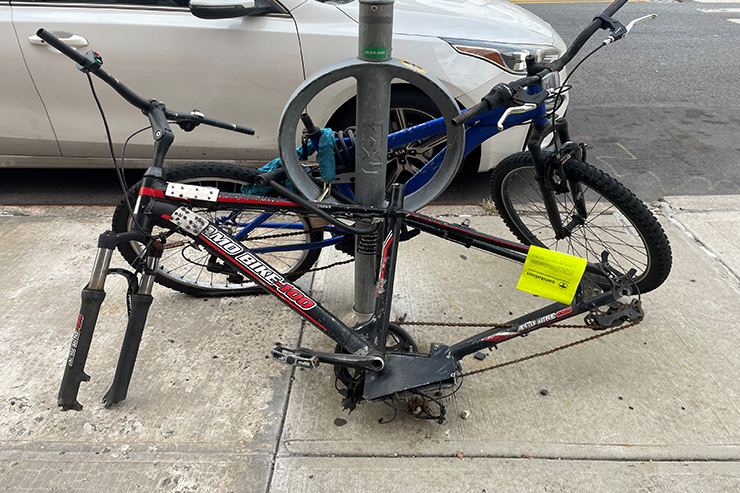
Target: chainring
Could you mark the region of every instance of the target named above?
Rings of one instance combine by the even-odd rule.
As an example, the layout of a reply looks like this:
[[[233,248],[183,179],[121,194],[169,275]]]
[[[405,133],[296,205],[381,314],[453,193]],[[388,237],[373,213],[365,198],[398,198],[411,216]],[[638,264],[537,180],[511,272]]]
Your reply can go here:
[[[334,370],[336,379],[335,386],[341,395],[344,397],[342,403],[344,409],[348,409],[350,413],[354,410],[359,402],[363,400],[363,396],[365,377],[365,371],[348,368],[335,365]],[[386,351],[392,353],[413,352],[417,352],[417,346],[410,334],[398,325],[393,323],[389,323],[386,341]],[[337,345],[335,349],[335,353],[348,353],[342,346]],[[346,388],[340,389],[338,384],[340,381]]]

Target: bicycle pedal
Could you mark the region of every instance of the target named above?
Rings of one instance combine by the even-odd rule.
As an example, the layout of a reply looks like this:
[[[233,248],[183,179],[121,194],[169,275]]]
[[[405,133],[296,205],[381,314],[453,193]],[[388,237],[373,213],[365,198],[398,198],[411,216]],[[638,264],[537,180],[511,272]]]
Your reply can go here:
[[[297,352],[301,350],[296,350],[279,346],[277,346],[271,350],[271,355],[273,360],[297,367],[313,369],[317,368],[319,365],[319,357],[305,353]]]

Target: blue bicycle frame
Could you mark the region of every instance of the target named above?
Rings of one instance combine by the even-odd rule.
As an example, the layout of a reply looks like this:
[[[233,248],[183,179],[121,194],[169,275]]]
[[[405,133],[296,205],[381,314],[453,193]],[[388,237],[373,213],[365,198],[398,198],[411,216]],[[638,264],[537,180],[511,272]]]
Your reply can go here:
[[[485,141],[501,132],[497,125],[504,112],[504,108],[497,108],[483,113],[475,120],[466,126],[466,134],[464,154],[466,156]],[[233,236],[237,241],[245,240],[251,232],[259,228],[303,231],[305,226],[301,223],[268,222],[274,212],[264,212],[249,222],[237,221],[239,210],[217,220],[216,224],[242,228]],[[446,133],[446,125],[444,119],[440,118],[390,134],[388,144],[388,150],[401,148],[418,141]],[[414,192],[426,184],[439,169],[445,155],[446,148],[443,149],[412,177],[405,184],[407,194]],[[329,229],[334,231],[331,238],[321,241],[298,244],[273,246],[253,249],[254,253],[306,250],[321,248],[338,244],[342,239],[342,234],[337,234],[335,227]],[[510,115],[504,125],[504,129],[531,122],[537,127],[546,124],[546,109],[544,104],[530,111]],[[351,183],[339,183],[335,186],[344,196],[354,199]],[[528,93],[535,94],[541,91],[540,85],[529,88]],[[345,142],[352,153],[351,143],[347,138]],[[354,156],[345,156],[352,160]]]
[[[228,226],[241,228],[233,237],[235,240],[240,241],[247,239],[248,235],[259,228],[272,230],[303,231],[305,227],[303,223],[299,222],[266,222],[276,213],[272,212],[267,212],[260,214],[254,219],[248,222],[241,221],[237,220],[241,210],[236,210],[225,216],[219,218],[214,222],[221,226]],[[318,249],[334,245],[341,241],[341,235],[333,235],[332,238],[320,241],[288,245],[281,245],[252,249],[257,253]],[[326,230],[331,232],[337,229],[330,226]]]
[[[496,108],[480,114],[477,119],[466,125],[464,156],[466,156],[486,140],[500,133],[497,125],[504,112],[504,108]],[[390,134],[388,144],[389,151],[395,149],[404,147],[414,142],[430,138],[445,133],[446,129],[444,119],[440,117],[434,120]],[[429,180],[439,169],[445,154],[446,147],[434,157],[428,163],[405,183],[406,194],[413,193],[426,184]],[[509,115],[504,125],[504,130],[511,127],[531,122],[537,127],[546,124],[546,109],[544,104],[532,110],[526,112]],[[351,184],[342,183],[337,185],[337,189],[347,197],[354,198]],[[543,90],[540,85],[530,87],[527,92],[535,94]]]

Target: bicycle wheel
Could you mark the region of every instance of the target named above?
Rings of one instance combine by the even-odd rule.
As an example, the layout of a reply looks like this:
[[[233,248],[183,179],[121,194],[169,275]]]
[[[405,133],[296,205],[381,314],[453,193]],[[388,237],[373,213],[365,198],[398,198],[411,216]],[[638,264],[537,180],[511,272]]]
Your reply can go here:
[[[644,204],[619,182],[592,166],[572,158],[564,162],[564,171],[569,184],[570,192],[554,194],[563,224],[571,226],[571,235],[561,240],[556,239],[547,215],[539,186],[535,179],[534,166],[529,152],[521,152],[508,157],[496,166],[491,176],[491,190],[497,210],[508,227],[521,242],[559,251],[599,262],[603,251],[609,251],[609,264],[625,274],[631,267],[637,270],[634,280],[640,292],[644,293],[655,289],[665,281],[671,269],[672,257],[670,245],[661,225]],[[582,197],[586,206],[580,212],[574,199]],[[545,159],[554,159],[554,155],[546,152]]]
[[[405,183],[420,170],[446,146],[446,135],[443,133],[409,144],[405,147],[395,149],[389,152],[386,171],[386,192],[390,191],[391,186],[395,183]],[[441,113],[431,98],[420,90],[413,87],[404,85],[392,87],[389,120],[389,133],[397,132],[426,122],[440,117]],[[356,102],[354,98],[338,111],[326,125],[335,130],[342,130],[356,127]],[[353,198],[354,185],[345,184],[340,186],[340,191],[347,195],[347,191],[351,191]]]
[[[297,279],[315,263],[320,253],[320,249],[290,249],[305,243],[322,241],[324,232],[311,232],[312,224],[308,215],[291,212],[267,213],[258,209],[238,210],[193,209],[227,230],[283,275],[292,280]],[[156,282],[169,288],[195,296],[229,296],[257,294],[264,292],[257,284],[226,266],[220,261],[195,245],[188,237],[176,233],[168,238],[168,244],[175,247],[166,248],[160,261]],[[202,163],[185,164],[165,169],[165,180],[219,188],[222,192],[241,193],[241,185],[252,184],[256,172],[252,169],[225,163]],[[131,224],[131,217],[126,203],[122,200],[116,208],[112,222],[112,230],[118,233],[128,231]],[[136,267],[143,247],[138,241],[119,245],[118,249],[129,264]],[[244,228],[263,213],[271,216],[258,227],[246,233]],[[139,183],[129,191],[127,199],[132,206],[137,198]]]

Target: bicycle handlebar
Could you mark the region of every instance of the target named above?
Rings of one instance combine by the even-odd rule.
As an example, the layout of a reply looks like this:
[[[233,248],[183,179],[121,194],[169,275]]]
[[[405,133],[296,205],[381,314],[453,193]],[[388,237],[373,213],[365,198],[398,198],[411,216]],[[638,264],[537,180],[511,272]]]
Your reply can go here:
[[[602,18],[603,16],[610,17],[614,14],[626,4],[628,0],[616,0],[606,8],[599,16],[595,17],[592,21],[575,39],[568,48],[565,54],[556,60],[549,64],[548,69],[552,72],[558,72],[564,68],[580,50],[585,44],[598,30],[606,27]]]
[[[78,68],[86,72],[91,72],[110,86],[129,103],[147,114],[156,101],[143,98],[101,68],[102,60],[95,51],[93,57],[89,57],[80,53],[63,42],[53,34],[41,27],[36,33],[41,39],[78,64]],[[206,117],[202,114],[195,111],[187,113],[165,110],[165,118],[178,122],[191,122],[239,132],[252,136],[256,132],[251,128]]]
[[[495,86],[481,101],[453,119],[451,124],[458,126],[468,122],[482,113],[501,106],[509,106],[514,93],[524,87],[539,84],[544,76],[552,72],[560,72],[582,48],[589,39],[600,29],[608,27],[603,17],[610,17],[626,4],[628,0],[615,0],[580,33],[561,57],[547,65],[543,70],[535,75],[522,78],[508,84],[502,83]]]

